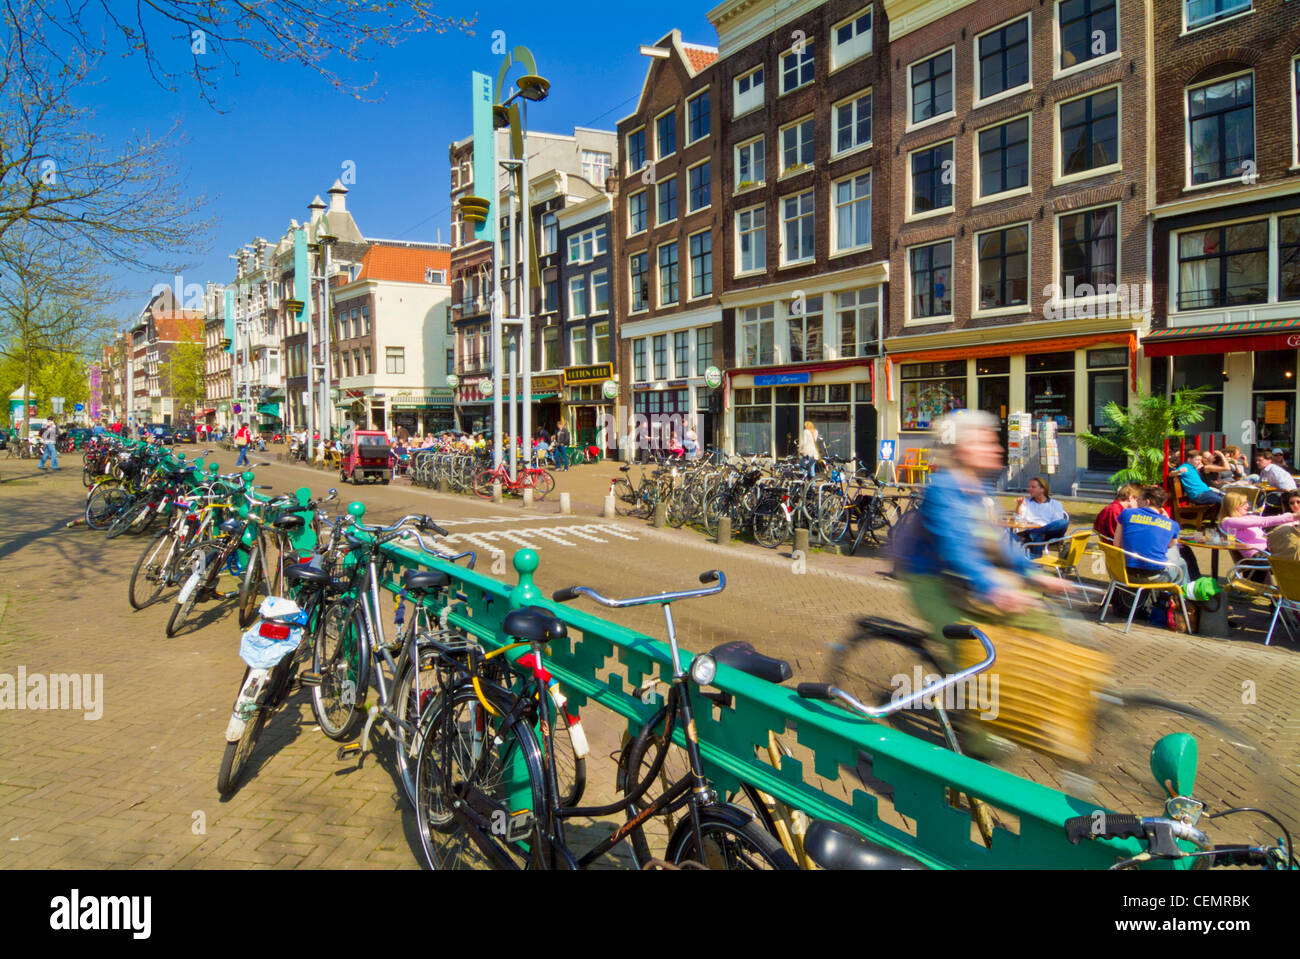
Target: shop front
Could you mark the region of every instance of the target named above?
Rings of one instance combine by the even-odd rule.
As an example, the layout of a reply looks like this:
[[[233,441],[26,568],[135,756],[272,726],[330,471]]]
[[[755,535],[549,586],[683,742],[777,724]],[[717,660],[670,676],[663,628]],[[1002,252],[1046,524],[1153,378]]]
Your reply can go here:
[[[424,390],[403,390],[392,395],[390,399],[390,416],[391,428],[394,433],[403,428],[409,436],[418,437],[454,428],[454,391],[450,388],[435,388]]]
[[[490,433],[493,413],[491,377],[461,377],[455,392],[456,401],[455,414],[461,430],[470,433]]]
[[[611,362],[593,365],[565,368],[563,378],[566,422],[576,445],[585,446],[601,446],[600,430],[608,417],[617,417],[618,385]],[[610,435],[608,429],[603,439],[606,456],[617,447],[617,435]]]
[[[729,437],[728,452],[741,455],[796,456],[805,422],[812,422],[821,437],[826,455],[859,462],[863,468],[874,469],[877,451],[877,413],[874,400],[872,358],[859,358],[798,366],[728,371],[724,393]]]

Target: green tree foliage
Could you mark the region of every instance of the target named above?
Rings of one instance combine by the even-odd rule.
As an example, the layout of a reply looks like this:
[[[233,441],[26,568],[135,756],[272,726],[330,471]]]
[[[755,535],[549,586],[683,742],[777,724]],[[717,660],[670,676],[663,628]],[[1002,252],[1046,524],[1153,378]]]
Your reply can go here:
[[[1105,455],[1125,459],[1128,465],[1111,476],[1109,481],[1115,486],[1125,483],[1151,485],[1161,483],[1165,441],[1182,437],[1186,428],[1199,423],[1211,407],[1200,400],[1209,387],[1204,386],[1187,388],[1176,391],[1171,398],[1142,391],[1140,382],[1135,401],[1126,408],[1114,402],[1108,403],[1102,411],[1108,429],[1104,435],[1082,432],[1078,435],[1088,448]]]
[[[175,345],[161,370],[162,392],[166,395],[170,395],[175,399],[177,411],[197,408],[206,397],[204,374],[204,345],[200,342],[185,342]]]

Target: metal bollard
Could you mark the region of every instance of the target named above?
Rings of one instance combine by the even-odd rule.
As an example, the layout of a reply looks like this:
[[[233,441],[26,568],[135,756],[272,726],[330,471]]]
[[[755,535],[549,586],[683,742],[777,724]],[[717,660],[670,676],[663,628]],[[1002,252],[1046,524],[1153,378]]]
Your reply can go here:
[[[571,509],[570,492],[561,492],[559,500],[559,512],[562,514],[569,514],[573,511]]]
[[[660,502],[655,505],[653,520],[653,527],[662,529],[666,526],[666,503]]]
[[[492,488],[492,502],[498,504],[502,502],[502,489],[500,481],[494,481]]]
[[[450,490],[448,481],[446,477],[439,477],[437,481],[437,491],[441,493],[449,493]]]
[[[522,490],[522,505],[524,509],[530,509],[533,505],[533,488],[526,488]]]
[[[716,541],[718,545],[730,545],[731,537],[731,521],[729,516],[724,516],[719,518],[718,523],[717,537]]]
[[[603,505],[602,514],[603,518],[612,518],[616,515],[615,506],[615,499],[614,494],[610,493],[605,496]]]
[[[805,528],[795,528],[793,536],[793,553],[800,553],[804,556],[808,556],[809,544],[809,530]]]

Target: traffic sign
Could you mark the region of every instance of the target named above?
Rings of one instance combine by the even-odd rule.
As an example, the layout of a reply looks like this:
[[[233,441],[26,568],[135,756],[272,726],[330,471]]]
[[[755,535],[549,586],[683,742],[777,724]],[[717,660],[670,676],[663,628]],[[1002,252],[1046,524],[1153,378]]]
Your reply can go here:
[[[78,403],[74,405],[74,410],[79,413],[84,412],[86,406],[82,403]]]

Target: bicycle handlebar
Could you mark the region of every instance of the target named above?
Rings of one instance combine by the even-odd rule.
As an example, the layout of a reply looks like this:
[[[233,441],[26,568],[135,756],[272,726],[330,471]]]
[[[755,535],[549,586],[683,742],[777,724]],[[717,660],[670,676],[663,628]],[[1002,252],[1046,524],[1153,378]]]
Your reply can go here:
[[[612,608],[622,608],[656,603],[665,604],[681,599],[688,599],[716,594],[725,589],[726,582],[725,575],[721,570],[710,570],[700,575],[701,583],[717,582],[716,586],[708,588],[682,591],[673,593],[668,592],[652,595],[622,599],[610,599],[585,586],[574,586],[556,591],[552,597],[553,601],[562,603],[574,599],[580,594],[586,595],[600,604]]]

